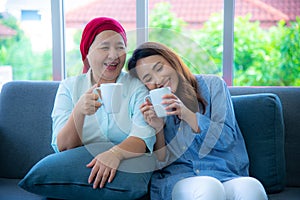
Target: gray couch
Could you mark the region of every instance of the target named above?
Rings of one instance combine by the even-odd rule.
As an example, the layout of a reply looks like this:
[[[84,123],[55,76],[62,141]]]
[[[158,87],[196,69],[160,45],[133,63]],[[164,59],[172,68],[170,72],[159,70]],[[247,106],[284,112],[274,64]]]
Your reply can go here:
[[[247,148],[250,160],[250,174],[261,181],[269,194],[269,199],[274,200],[281,199],[293,200],[300,199],[300,87],[230,87],[237,120],[245,138]],[[0,98],[0,199],[7,199],[11,200],[20,199],[47,199],[45,198],[28,192],[18,187],[18,183],[32,167],[36,163],[47,155],[54,153],[50,145],[51,139],[51,113],[54,100],[59,82],[14,81],[8,83],[3,86]],[[149,199],[146,195],[143,199]]]

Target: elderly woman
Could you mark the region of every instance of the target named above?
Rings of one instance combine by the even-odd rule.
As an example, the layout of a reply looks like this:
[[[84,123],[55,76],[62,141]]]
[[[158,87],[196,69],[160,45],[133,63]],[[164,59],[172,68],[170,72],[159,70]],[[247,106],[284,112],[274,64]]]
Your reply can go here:
[[[150,178],[154,165],[150,156],[156,139],[154,129],[145,122],[139,108],[148,92],[145,86],[137,79],[122,71],[125,62],[127,41],[125,31],[119,22],[111,18],[99,17],[90,21],[83,30],[80,48],[84,65],[83,74],[63,80],[59,85],[52,113],[53,129],[52,145],[56,153],[47,157],[38,164],[20,184],[24,188],[32,192],[53,198],[66,199],[136,199],[146,194]],[[105,83],[123,83],[121,106],[119,113],[107,113],[101,103],[101,91],[97,92],[96,88]],[[45,184],[37,183],[28,183],[34,176],[42,179]]]
[[[56,151],[62,151],[74,148],[91,143],[109,141],[116,145],[106,151],[99,154],[86,165],[92,168],[88,181],[93,184],[94,189],[98,187],[103,188],[106,182],[112,182],[120,162],[124,159],[139,156],[147,151],[152,151],[155,140],[154,134],[154,130],[146,125],[139,111],[139,106],[147,94],[147,90],[137,79],[133,78],[128,74],[122,71],[126,57],[126,34],[122,26],[116,20],[109,18],[101,17],[92,20],[86,26],[83,32],[80,47],[84,68],[83,70],[86,74],[64,80],[60,85],[58,90],[52,115],[53,119],[53,146]],[[118,114],[107,114],[98,100],[99,94],[93,92],[94,89],[103,83],[124,83],[121,110]]]

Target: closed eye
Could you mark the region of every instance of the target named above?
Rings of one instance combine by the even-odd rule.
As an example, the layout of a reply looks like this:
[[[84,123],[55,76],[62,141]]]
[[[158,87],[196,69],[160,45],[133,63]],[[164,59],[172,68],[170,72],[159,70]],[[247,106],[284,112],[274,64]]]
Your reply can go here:
[[[105,50],[109,50],[109,47],[105,46],[101,46],[103,47],[100,47],[100,49]]]
[[[156,71],[158,72],[162,70],[163,69],[163,65],[161,64],[157,66]]]
[[[123,49],[121,50],[125,49],[125,46],[120,44],[121,45],[116,46],[117,49]]]
[[[149,83],[152,79],[150,75],[147,75],[143,77],[143,82],[145,83]]]

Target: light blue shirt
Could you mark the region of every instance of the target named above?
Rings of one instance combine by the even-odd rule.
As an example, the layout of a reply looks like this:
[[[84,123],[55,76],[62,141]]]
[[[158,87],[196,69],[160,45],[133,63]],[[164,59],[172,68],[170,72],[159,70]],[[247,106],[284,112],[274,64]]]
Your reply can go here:
[[[243,137],[236,121],[230,93],[225,83],[220,77],[212,75],[197,75],[196,77],[201,95],[203,96],[207,103],[205,114],[196,113],[197,119],[201,132],[196,134],[187,123],[181,120],[176,116],[168,116],[166,120],[166,125],[164,130],[168,153],[168,157],[166,163],[160,163],[161,170],[154,172],[151,181],[151,197],[154,199],[162,199],[167,200],[171,199],[171,193],[174,186],[179,180],[189,177],[198,176],[212,176],[223,182],[239,176],[248,176],[249,161]]]
[[[143,139],[149,151],[153,152],[153,146],[156,140],[154,129],[149,126],[144,120],[139,108],[148,92],[147,88],[137,79],[125,72],[121,72],[117,80],[117,83],[123,83],[122,100],[120,112],[112,114],[107,114],[103,106],[100,107],[95,114],[86,116],[85,119],[82,132],[82,139],[83,144],[88,144],[96,142],[110,142],[117,144],[121,142],[130,136],[134,136]],[[55,151],[58,152],[57,141],[57,135],[66,123],[70,116],[74,107],[80,98],[88,89],[92,87],[91,76],[91,69],[87,73],[74,77],[67,78],[60,83],[57,93],[52,114],[53,125],[52,146]]]

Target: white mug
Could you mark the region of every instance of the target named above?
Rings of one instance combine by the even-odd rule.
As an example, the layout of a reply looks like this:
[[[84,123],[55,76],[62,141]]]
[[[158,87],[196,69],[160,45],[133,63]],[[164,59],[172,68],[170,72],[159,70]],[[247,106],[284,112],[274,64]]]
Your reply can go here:
[[[153,106],[157,116],[159,117],[163,117],[167,116],[167,114],[165,108],[168,105],[162,104],[162,100],[163,101],[162,97],[167,94],[171,94],[171,90],[170,87],[162,87],[164,88],[159,88],[152,90],[150,90],[149,95],[148,94],[145,98],[145,100],[148,99],[150,100]]]
[[[99,88],[95,88],[94,92],[97,94],[98,94],[97,90],[100,90],[101,92],[101,100],[100,97],[98,101],[102,103],[107,113],[118,113],[120,110],[122,99],[122,90],[123,84],[119,83],[102,83]]]

